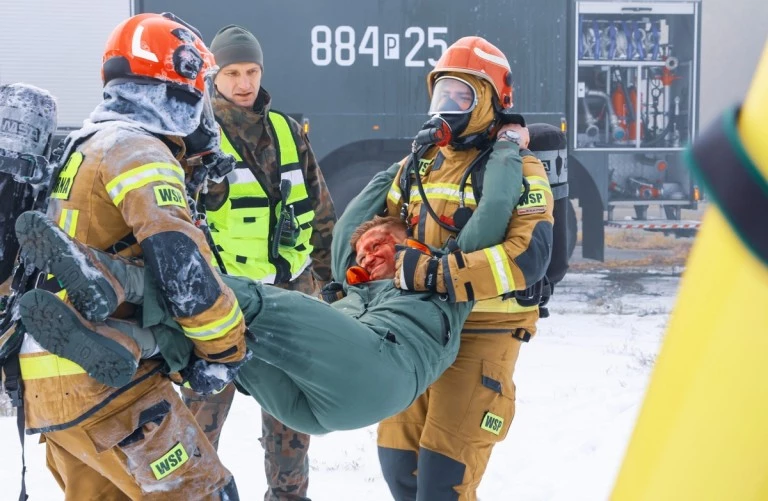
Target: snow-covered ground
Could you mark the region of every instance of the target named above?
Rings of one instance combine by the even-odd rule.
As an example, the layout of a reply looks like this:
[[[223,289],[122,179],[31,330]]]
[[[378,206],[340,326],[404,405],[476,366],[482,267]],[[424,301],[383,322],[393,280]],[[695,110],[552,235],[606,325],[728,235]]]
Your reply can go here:
[[[478,494],[482,501],[509,500],[534,501],[543,500],[592,501],[607,500],[631,432],[674,299],[679,277],[662,272],[610,272],[567,275],[551,304],[552,317],[541,321],[539,333],[522,351],[514,378],[517,386],[517,413],[506,441],[497,446]],[[381,501],[391,499],[378,467],[375,443],[375,426],[360,430],[334,433],[312,439],[309,496],[316,501]],[[238,395],[221,439],[221,458],[235,475],[242,500],[262,500],[266,485],[263,474],[263,454],[258,441],[261,429],[259,408],[251,399]],[[0,500],[16,500],[20,463],[15,418],[0,418],[0,483],[3,487]],[[45,466],[44,447],[37,444],[37,437],[27,437],[27,484],[31,500],[56,501],[64,498]]]

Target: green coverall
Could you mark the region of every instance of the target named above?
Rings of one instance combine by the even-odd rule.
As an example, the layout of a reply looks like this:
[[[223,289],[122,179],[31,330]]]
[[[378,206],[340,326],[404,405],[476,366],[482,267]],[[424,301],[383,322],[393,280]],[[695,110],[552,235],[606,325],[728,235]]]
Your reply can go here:
[[[255,357],[241,367],[236,380],[239,388],[251,394],[265,410],[290,427],[311,434],[364,427],[404,410],[453,363],[459,348],[459,333],[474,303],[448,303],[445,297],[433,293],[403,291],[394,287],[392,280],[381,280],[355,286],[345,285],[346,297],[330,305],[299,292],[283,290],[242,278],[224,276],[224,281],[234,291],[253,337],[247,342]],[[349,237],[357,226],[382,211],[397,165],[377,175],[349,205],[357,210],[346,210],[336,225],[332,250],[334,277],[343,276],[352,259]],[[187,365],[192,348],[187,339],[180,335],[149,273],[144,272],[147,279],[143,308],[143,326],[152,328],[164,357],[173,372]],[[474,241],[460,244],[467,250],[482,247],[505,231],[508,218],[498,214],[511,214],[517,200],[509,200],[508,195],[495,197],[492,188],[487,190],[466,230]],[[495,166],[492,155],[487,168],[486,186],[490,186],[488,177],[500,186],[522,186],[521,165],[517,163]]]

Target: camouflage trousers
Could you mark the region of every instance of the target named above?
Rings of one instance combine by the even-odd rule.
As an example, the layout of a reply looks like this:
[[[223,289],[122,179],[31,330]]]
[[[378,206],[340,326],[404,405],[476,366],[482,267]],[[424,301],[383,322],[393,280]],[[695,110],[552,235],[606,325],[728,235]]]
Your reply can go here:
[[[264,497],[264,501],[312,501],[306,496],[309,482],[309,465],[308,452],[310,436],[291,429],[262,409],[262,435],[260,442],[265,451],[265,471],[268,487]],[[236,390],[234,384],[230,384],[216,395],[201,396],[190,390],[182,387],[182,396],[185,403],[190,409],[212,445],[217,449],[221,430],[229,412]],[[286,284],[281,284],[281,288],[300,291],[306,294],[317,294],[318,287],[313,278],[309,268],[293,282]]]
[[[310,436],[290,429],[262,409],[262,435],[260,442],[265,451],[265,471],[268,487],[264,497],[264,501],[311,501],[307,496],[309,467],[308,452]],[[222,428],[231,407],[235,392],[235,384],[231,384],[215,395],[202,396],[189,389],[182,387],[181,391],[184,402],[192,412],[211,444],[217,449]]]

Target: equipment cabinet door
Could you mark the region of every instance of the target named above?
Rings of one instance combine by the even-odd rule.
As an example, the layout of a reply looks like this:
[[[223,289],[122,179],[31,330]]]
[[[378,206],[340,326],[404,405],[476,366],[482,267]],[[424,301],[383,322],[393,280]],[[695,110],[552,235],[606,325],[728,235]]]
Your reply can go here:
[[[693,138],[697,121],[699,40],[699,2],[623,2],[586,1],[577,3],[575,21],[575,79],[572,139],[576,149],[607,150],[647,149],[660,150],[679,150]]]

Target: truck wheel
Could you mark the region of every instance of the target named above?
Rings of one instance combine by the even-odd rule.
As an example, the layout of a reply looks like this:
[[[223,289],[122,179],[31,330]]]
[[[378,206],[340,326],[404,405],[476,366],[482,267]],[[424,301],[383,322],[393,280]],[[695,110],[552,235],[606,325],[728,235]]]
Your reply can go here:
[[[568,258],[570,259],[575,249],[578,237],[578,223],[575,209],[572,200],[568,200],[566,217],[567,231],[567,242]]]
[[[392,163],[379,160],[366,160],[323,171],[328,188],[333,200],[335,209],[337,216],[341,214],[351,200],[362,190],[375,174],[389,167]]]

